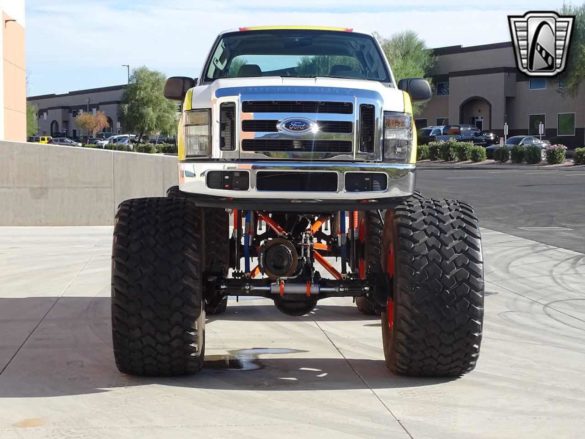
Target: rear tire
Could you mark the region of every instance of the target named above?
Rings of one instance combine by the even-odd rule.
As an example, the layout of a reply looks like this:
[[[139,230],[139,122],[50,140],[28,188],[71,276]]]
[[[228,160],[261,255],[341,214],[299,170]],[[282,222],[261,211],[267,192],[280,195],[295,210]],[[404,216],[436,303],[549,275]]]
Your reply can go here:
[[[195,205],[179,198],[144,198],[124,201],[120,206],[116,218],[112,258],[112,323],[114,354],[117,367],[123,373],[142,376],[174,376],[197,373],[202,367],[204,359],[205,335],[205,316],[201,280],[202,265],[201,244],[202,212]]]
[[[457,377],[474,369],[478,359],[482,335],[484,291],[482,245],[478,221],[471,206],[458,201],[442,201],[411,198],[386,215],[384,265],[393,277],[393,299],[389,299],[387,308],[382,315],[382,331],[386,364],[391,371],[398,374],[413,376]]]

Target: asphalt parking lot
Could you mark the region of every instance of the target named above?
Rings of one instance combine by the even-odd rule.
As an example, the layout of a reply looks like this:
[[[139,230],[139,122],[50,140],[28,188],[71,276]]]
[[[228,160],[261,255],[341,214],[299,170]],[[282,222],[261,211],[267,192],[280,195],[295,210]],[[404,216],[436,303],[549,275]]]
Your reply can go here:
[[[585,424],[585,374],[585,253],[578,243],[583,237],[583,185],[585,177],[547,174],[527,176],[422,170],[419,174],[418,186],[427,195],[461,198],[475,203],[482,219],[486,268],[486,311],[484,337],[478,369],[458,380],[404,378],[391,375],[384,367],[379,320],[360,316],[350,299],[325,299],[312,314],[297,319],[280,314],[266,299],[231,301],[226,314],[207,321],[207,368],[198,376],[174,379],[142,379],[120,375],[114,366],[111,346],[109,290],[111,227],[41,228],[0,228],[0,438],[81,437],[85,438],[300,437],[460,438],[581,437]],[[565,233],[518,229],[527,225],[570,228],[574,244]],[[480,188],[497,187],[500,198],[481,193]],[[519,213],[530,212],[529,219]]]
[[[420,167],[417,171],[417,187],[425,196],[441,198],[452,198],[464,200],[473,205],[481,221],[481,226],[517,236],[580,252],[585,252],[585,166],[580,166],[550,169],[540,169],[529,166],[511,166],[501,165],[501,169],[477,167],[473,169],[430,168]]]

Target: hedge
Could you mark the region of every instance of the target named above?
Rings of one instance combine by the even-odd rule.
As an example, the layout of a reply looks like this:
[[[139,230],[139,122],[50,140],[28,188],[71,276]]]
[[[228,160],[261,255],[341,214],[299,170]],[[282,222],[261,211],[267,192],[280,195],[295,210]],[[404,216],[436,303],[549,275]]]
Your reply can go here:
[[[546,147],[545,151],[546,159],[548,164],[559,164],[564,163],[566,155],[566,151],[567,149],[565,145],[559,144],[553,144],[555,145],[550,145]]]
[[[475,145],[471,142],[453,142],[453,148],[458,161],[466,161],[471,159],[471,152]]]
[[[487,158],[487,153],[484,147],[480,146],[473,146],[473,147],[470,152],[470,159],[474,162],[478,162],[485,161]]]
[[[443,142],[430,142],[428,146],[429,148],[429,158],[431,161],[435,161],[439,159],[440,155],[440,151],[441,143]]]
[[[427,145],[419,145],[417,148],[417,161],[430,159],[429,158],[429,146]]]
[[[513,163],[521,163],[524,161],[525,151],[525,147],[520,145],[516,145],[512,147],[511,152],[511,159]]]
[[[510,150],[509,148],[504,146],[505,147],[498,147],[494,152],[494,159],[497,161],[504,163],[508,161],[510,157]]]
[[[577,148],[575,149],[574,162],[575,165],[585,165],[585,147],[581,147],[583,148]]]
[[[525,159],[528,164],[539,164],[542,160],[542,150],[540,146],[533,145],[531,146],[527,146],[525,149]]]

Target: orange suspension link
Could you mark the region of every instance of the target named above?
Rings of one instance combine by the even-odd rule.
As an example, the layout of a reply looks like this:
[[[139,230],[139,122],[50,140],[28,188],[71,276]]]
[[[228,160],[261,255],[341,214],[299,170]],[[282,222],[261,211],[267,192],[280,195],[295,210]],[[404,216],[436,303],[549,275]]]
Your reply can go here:
[[[257,214],[258,218],[265,222],[267,225],[279,235],[286,235],[286,233],[285,229],[280,226],[277,222],[267,215],[261,212],[257,212]]]
[[[316,251],[313,252],[316,261],[324,268],[337,280],[342,280],[342,275],[325,259],[326,258]]]

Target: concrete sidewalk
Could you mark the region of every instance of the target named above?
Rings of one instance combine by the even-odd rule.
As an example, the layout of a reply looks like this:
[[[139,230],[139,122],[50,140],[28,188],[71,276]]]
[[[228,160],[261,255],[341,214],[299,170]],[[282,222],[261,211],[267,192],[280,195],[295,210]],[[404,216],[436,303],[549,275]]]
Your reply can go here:
[[[311,315],[295,319],[279,313],[267,299],[231,301],[226,314],[207,322],[207,368],[198,376],[175,379],[142,379],[120,375],[114,366],[111,345],[109,299],[111,232],[110,227],[82,227],[74,228],[0,228],[0,438],[81,437],[85,438],[302,437],[458,438],[581,437],[584,429],[585,393],[585,255],[484,229],[487,287],[485,333],[478,369],[459,380],[412,379],[393,376],[384,367],[379,320],[361,316],[349,299],[326,299]]]

